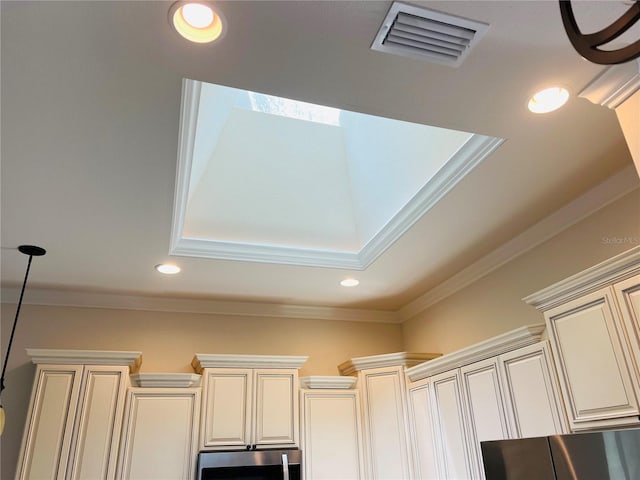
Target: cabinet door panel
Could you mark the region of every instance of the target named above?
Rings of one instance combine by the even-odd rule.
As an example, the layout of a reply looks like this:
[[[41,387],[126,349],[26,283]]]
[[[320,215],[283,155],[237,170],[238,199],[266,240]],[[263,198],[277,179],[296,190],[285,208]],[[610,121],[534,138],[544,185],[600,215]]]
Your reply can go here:
[[[297,431],[295,427],[298,423],[298,382],[296,370],[282,369],[275,369],[271,370],[255,370],[255,418],[256,418],[254,439],[253,443],[257,445],[297,445]]]
[[[555,372],[552,366],[547,341],[501,355],[499,359],[505,384],[505,391],[510,400],[505,402],[511,418],[513,434],[517,438],[537,437],[557,434],[568,433]]]
[[[405,479],[410,478],[410,470],[405,408],[405,392],[404,371],[400,366],[360,371],[360,376],[368,442],[368,460],[370,471],[368,476],[373,479]]]
[[[441,468],[442,478],[453,479],[472,478],[470,456],[466,440],[466,431],[461,392],[459,374],[457,370],[452,372],[447,372],[431,377],[433,401],[435,414],[436,437],[440,439],[437,445]]]
[[[303,466],[306,480],[365,480],[363,469],[362,436],[362,427],[358,392],[353,390],[324,390],[322,391],[303,391],[303,443],[302,447],[304,458]]]
[[[82,366],[38,365],[36,373],[30,408],[31,416],[27,421],[27,428],[22,445],[21,461],[16,478],[21,479],[61,479],[65,478],[71,443],[73,426],[81,384]]]
[[[123,432],[117,478],[124,480],[183,480],[194,477],[197,450],[197,437],[200,403],[200,389],[196,388],[131,388],[128,395]]]
[[[478,478],[484,478],[484,473],[480,442],[492,440],[500,440],[509,438],[508,422],[503,401],[503,395],[498,372],[497,359],[493,358],[460,368],[469,429],[468,435],[475,473]]]
[[[83,401],[81,402],[78,420],[76,421],[70,478],[77,479],[96,480],[110,478],[114,478],[117,454],[121,430],[123,410],[128,376],[129,371],[128,367],[96,366],[87,366],[84,371],[83,378]]]
[[[607,288],[585,296],[579,299],[548,311],[545,315],[553,346],[556,353],[555,358],[561,377],[561,384],[572,430],[637,423],[638,408],[624,354],[619,330],[617,313],[611,290]]]
[[[203,421],[200,445],[202,449],[221,446],[234,446],[243,447],[250,444],[251,414],[252,378],[253,371],[249,369],[208,369],[203,379]]]
[[[410,385],[408,389],[409,421],[411,436],[411,441],[415,478],[421,480],[436,480],[441,478],[437,465],[436,441],[433,422],[431,414],[432,410],[431,385],[427,378]]]
[[[629,350],[631,355],[630,362],[633,374],[632,378],[636,380],[635,386],[638,398],[640,398],[640,359],[640,275],[614,285],[615,290],[620,307],[624,324],[626,336],[629,346]]]

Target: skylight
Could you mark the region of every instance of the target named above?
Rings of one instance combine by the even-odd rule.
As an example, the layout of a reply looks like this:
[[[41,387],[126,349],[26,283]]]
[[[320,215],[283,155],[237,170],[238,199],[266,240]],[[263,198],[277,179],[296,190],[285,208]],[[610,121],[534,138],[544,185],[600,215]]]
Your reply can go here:
[[[365,269],[411,227],[469,172],[501,143],[502,139],[370,115],[208,83],[184,80],[176,201],[171,244],[171,254],[223,259],[356,269]]]
[[[340,126],[340,110],[335,108],[284,98],[249,91],[248,93],[252,110],[285,117],[329,125]]]

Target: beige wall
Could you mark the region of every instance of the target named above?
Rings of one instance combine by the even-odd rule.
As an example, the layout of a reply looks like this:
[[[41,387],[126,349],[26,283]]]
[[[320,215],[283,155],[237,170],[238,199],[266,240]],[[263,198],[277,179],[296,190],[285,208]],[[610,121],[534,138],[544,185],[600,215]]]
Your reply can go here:
[[[639,90],[619,106],[616,110],[617,117],[620,124],[635,165],[637,173],[640,177],[640,90]]]
[[[374,323],[244,317],[82,308],[46,307],[24,305],[21,314],[7,371],[3,401],[7,414],[7,424],[2,439],[2,461],[0,479],[13,479],[35,370],[25,352],[25,347],[142,351],[143,357],[142,372],[191,372],[190,362],[195,353],[278,354],[287,355],[309,355],[309,359],[301,370],[301,375],[338,375],[337,364],[354,357],[402,351],[402,334],[400,325]],[[7,341],[15,312],[15,305],[2,304],[2,340]]]
[[[541,314],[520,299],[556,282],[640,244],[640,189],[632,192],[501,267],[488,275],[431,307],[403,324],[404,348],[408,351],[434,351],[447,353],[524,325],[545,322]]]

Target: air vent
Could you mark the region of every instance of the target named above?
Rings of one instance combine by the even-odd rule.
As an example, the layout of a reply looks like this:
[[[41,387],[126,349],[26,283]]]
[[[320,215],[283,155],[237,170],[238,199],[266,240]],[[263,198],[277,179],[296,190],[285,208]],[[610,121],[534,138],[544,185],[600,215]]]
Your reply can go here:
[[[455,67],[459,66],[489,27],[487,24],[411,5],[394,2],[389,11],[371,47],[374,50],[444,64]]]

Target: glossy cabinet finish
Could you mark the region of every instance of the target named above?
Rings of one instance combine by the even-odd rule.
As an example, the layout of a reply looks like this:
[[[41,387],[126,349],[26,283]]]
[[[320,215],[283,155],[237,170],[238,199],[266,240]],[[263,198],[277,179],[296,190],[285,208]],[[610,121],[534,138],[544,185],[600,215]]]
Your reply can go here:
[[[315,390],[302,390],[301,402],[303,433],[302,438],[303,468],[305,480],[367,480],[364,471],[362,424],[359,391],[350,389],[319,389]]]
[[[117,473],[117,478],[123,480],[161,479],[166,480],[181,480],[194,478],[198,448],[197,444],[200,407],[200,388],[131,388],[128,393]]]

